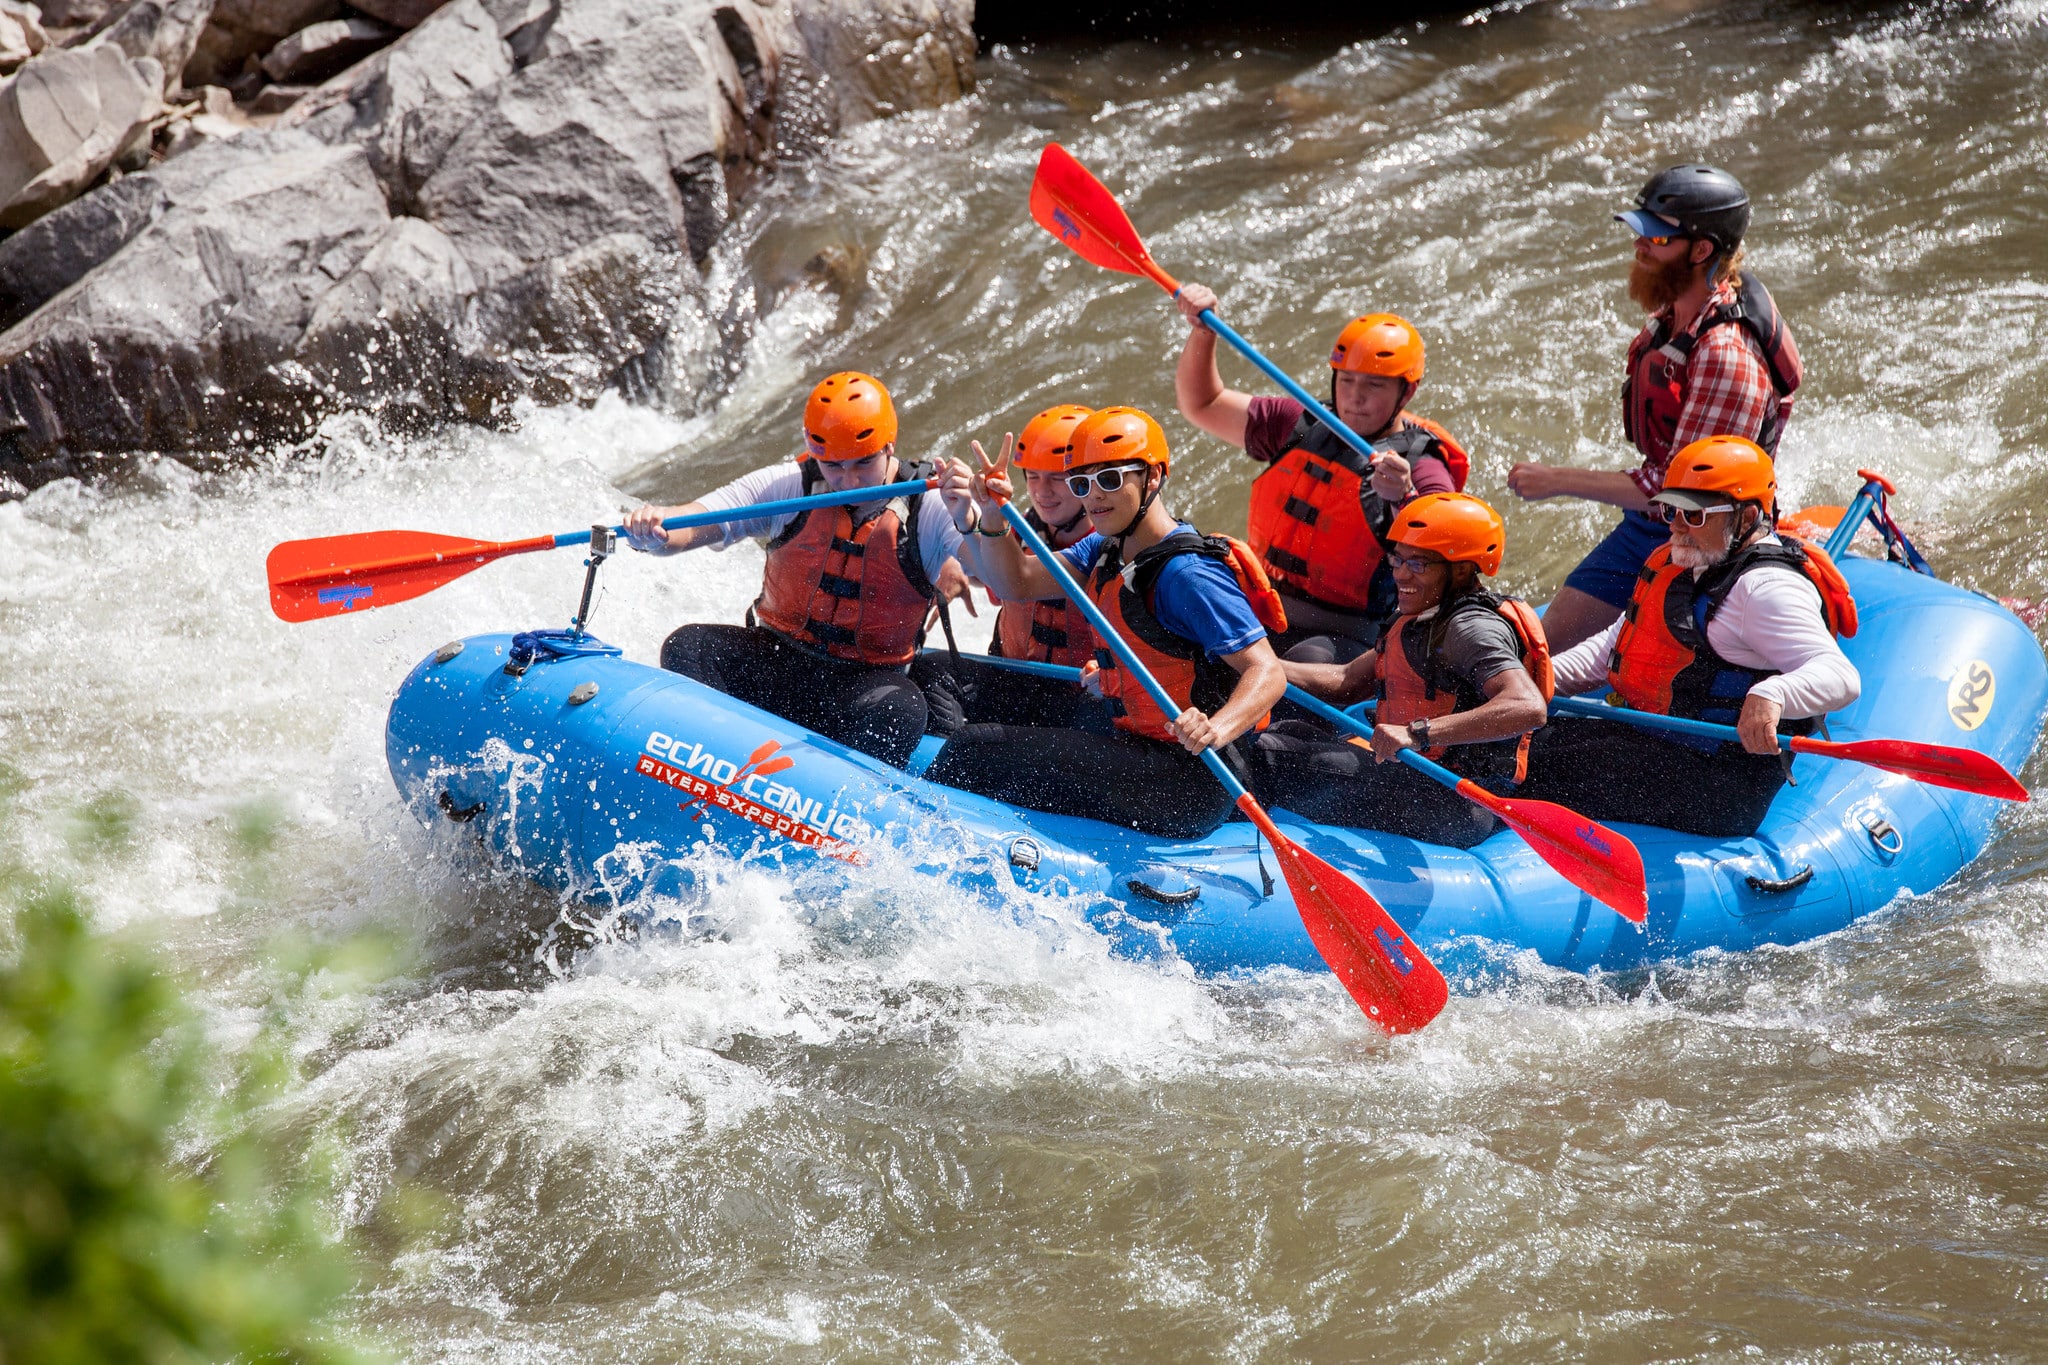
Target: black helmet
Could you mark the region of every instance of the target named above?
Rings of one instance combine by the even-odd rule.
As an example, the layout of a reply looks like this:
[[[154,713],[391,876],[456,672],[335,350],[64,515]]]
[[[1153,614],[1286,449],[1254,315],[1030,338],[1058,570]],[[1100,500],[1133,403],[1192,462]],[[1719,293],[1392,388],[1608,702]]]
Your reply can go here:
[[[1732,251],[1742,240],[1750,218],[1749,199],[1741,184],[1729,173],[1711,165],[1691,164],[1672,167],[1653,177],[1636,198],[1637,210],[1614,215],[1642,237],[1664,235],[1672,222],[1686,235],[1711,240],[1723,256]]]

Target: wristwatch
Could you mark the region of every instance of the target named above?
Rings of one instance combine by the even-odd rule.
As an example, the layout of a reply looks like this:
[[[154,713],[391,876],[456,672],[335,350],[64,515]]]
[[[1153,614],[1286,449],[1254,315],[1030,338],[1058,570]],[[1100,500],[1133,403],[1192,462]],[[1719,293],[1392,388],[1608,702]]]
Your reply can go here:
[[[1425,718],[1408,722],[1407,729],[1409,736],[1418,749],[1425,750],[1431,747],[1429,721]]]

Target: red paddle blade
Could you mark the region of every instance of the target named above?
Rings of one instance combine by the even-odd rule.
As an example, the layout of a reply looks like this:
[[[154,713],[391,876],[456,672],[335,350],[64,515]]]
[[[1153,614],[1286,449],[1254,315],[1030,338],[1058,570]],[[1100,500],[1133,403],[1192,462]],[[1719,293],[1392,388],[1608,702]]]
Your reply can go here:
[[[1269,840],[1300,915],[1320,954],[1362,1010],[1390,1033],[1398,1034],[1421,1029],[1441,1011],[1448,999],[1448,985],[1442,974],[1377,900],[1350,878],[1284,836],[1248,793],[1236,802]]]
[[[795,766],[793,759],[785,755],[775,758],[763,764],[756,770],[756,774],[761,776],[770,775],[783,771]]]
[[[771,739],[758,746],[750,755],[742,767],[751,768],[764,762],[780,748],[780,742]]]
[[[1050,143],[1044,148],[1030,195],[1030,212],[1033,219],[1082,257],[1095,264],[1124,273],[1149,276],[1173,293],[1179,286],[1153,263],[1132,223],[1109,191],[1058,143]]]
[[[266,562],[273,611],[281,620],[299,622],[387,605],[421,596],[493,559],[519,552],[554,547],[551,535],[515,542],[490,542],[423,532],[382,531],[284,542],[273,548]]]
[[[1647,918],[1647,887],[1641,854],[1628,838],[1561,805],[1544,801],[1501,798],[1469,780],[1460,781],[1458,790],[1502,819],[1554,870],[1572,885],[1610,907],[1631,922],[1642,924]]]
[[[1859,762],[1916,779],[1927,784],[2007,800],[2027,802],[2030,793],[2006,768],[1988,755],[1975,750],[1892,739],[1833,742],[1797,736],[1791,740],[1791,751]]]

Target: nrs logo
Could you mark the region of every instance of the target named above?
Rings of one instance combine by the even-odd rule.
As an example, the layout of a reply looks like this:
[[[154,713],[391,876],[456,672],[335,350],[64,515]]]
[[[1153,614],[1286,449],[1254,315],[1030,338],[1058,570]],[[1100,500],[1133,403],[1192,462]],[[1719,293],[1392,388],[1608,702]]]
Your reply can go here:
[[[1994,703],[1996,685],[1995,676],[1990,666],[1982,660],[1972,660],[1960,667],[1951,679],[1947,694],[1948,715],[1957,726],[1966,731],[1972,731],[1979,727],[1988,716]]]

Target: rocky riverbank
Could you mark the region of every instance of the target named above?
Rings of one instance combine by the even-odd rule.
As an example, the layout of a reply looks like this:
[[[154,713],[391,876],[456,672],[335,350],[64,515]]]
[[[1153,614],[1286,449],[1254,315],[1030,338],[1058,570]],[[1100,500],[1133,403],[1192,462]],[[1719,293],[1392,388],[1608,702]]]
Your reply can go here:
[[[328,412],[367,407],[398,421],[495,420],[522,396],[556,403],[590,398],[608,386],[641,387],[666,370],[669,337],[702,320],[700,266],[729,216],[763,175],[858,121],[956,99],[974,86],[973,0],[334,0],[51,0],[41,9],[0,0],[0,66],[15,49],[27,57],[0,90],[0,265],[0,498],[145,451],[202,457],[307,435]]]

